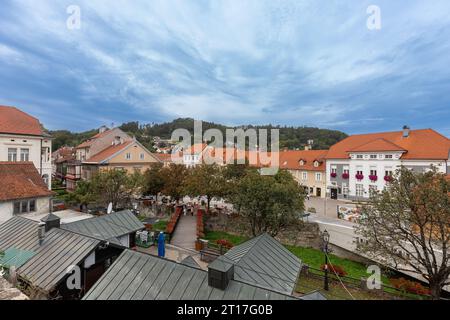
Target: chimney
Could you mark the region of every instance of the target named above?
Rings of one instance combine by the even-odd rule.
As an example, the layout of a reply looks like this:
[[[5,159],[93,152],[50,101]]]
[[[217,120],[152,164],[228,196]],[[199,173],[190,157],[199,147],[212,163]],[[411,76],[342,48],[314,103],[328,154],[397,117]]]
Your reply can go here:
[[[220,256],[213,262],[208,266],[208,285],[212,287],[217,289],[224,290],[228,287],[230,281],[234,279],[234,264],[229,261],[225,256]]]
[[[120,136],[116,136],[114,139],[114,140],[113,144],[116,145],[120,145],[122,142],[122,138]]]
[[[103,125],[103,127],[102,125],[99,129],[99,133],[102,133],[108,130],[108,128],[107,127]]]
[[[44,223],[45,229],[44,227],[46,233],[47,232],[54,228],[59,228],[60,226],[60,218],[52,213],[41,219],[41,222]]]
[[[38,235],[39,245],[42,245],[43,242],[45,237],[45,230],[46,224],[44,222],[40,222],[38,226]]]
[[[406,125],[403,128],[403,138],[408,138],[410,134],[410,127]]]

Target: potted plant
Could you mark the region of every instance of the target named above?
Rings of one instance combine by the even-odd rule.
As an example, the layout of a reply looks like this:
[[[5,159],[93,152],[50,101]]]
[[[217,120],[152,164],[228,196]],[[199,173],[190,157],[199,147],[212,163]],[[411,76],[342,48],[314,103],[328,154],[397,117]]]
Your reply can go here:
[[[343,173],[342,176],[343,179],[348,180],[349,178],[349,173]]]
[[[337,177],[337,173],[333,172],[331,174],[331,178],[336,178]]]
[[[376,182],[378,180],[378,176],[376,175],[369,175],[369,179],[373,182]]]
[[[364,179],[364,175],[362,174],[356,174],[355,177],[357,180],[363,180]]]
[[[384,179],[386,182],[391,182],[392,180],[392,176],[388,175],[389,176],[385,176]]]

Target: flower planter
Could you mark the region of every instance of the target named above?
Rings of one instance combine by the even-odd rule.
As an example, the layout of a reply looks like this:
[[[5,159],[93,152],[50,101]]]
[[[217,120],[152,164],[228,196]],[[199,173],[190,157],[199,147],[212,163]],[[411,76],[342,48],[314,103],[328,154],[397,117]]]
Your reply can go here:
[[[391,182],[392,180],[392,176],[385,176],[384,179],[386,182]]]
[[[331,173],[330,177],[331,175],[331,178],[336,178],[337,176],[337,174],[335,173]]]
[[[364,175],[360,174],[356,174],[355,177],[357,180],[363,180],[364,179]]]
[[[374,175],[370,175],[369,178],[372,182],[376,182],[378,180],[378,176]]]
[[[342,173],[342,178],[346,180],[350,179],[349,178],[349,174],[348,173],[344,173],[343,175]]]

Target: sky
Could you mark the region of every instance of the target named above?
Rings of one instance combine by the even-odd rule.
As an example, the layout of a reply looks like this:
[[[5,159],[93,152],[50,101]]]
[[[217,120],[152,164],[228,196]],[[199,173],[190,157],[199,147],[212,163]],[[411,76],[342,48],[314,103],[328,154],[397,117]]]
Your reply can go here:
[[[231,125],[254,124],[273,124],[317,127],[341,130],[349,134],[400,130],[405,124],[414,129],[431,127],[450,138],[450,0],[373,0],[369,1],[353,0],[291,0],[162,0],[68,1],[26,0],[20,1],[0,0],[0,105],[15,106],[37,117],[47,128],[80,131],[131,121],[146,123],[170,121],[181,116]],[[373,4],[379,8],[381,29],[367,28],[367,21],[374,17],[367,9]],[[69,9],[72,4],[79,7],[80,19]],[[79,22],[68,26],[67,20]]]

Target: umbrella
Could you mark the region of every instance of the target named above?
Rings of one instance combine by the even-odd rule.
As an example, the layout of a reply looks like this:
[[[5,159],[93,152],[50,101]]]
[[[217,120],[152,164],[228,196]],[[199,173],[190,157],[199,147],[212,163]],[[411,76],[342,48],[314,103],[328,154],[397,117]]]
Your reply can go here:
[[[165,236],[163,232],[160,232],[159,236],[158,237],[158,256],[161,257],[165,257]]]

